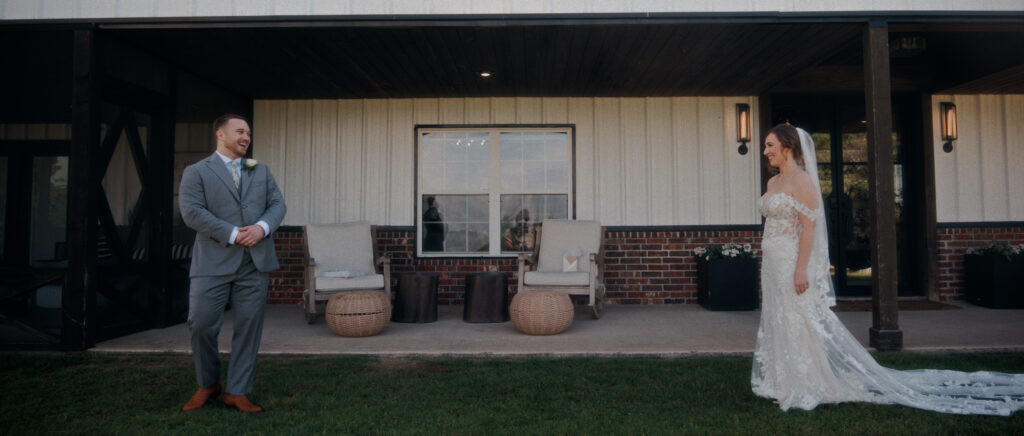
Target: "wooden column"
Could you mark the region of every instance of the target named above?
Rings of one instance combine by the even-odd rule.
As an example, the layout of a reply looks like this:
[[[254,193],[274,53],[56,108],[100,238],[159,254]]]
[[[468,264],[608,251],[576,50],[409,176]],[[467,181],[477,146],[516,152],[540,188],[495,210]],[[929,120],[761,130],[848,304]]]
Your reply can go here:
[[[921,276],[917,278],[926,288],[927,297],[931,301],[939,301],[938,268],[936,189],[934,144],[933,131],[932,94],[924,93],[921,98],[922,124],[922,186],[924,190],[923,196],[924,232],[923,256],[925,264],[921,271]]]
[[[154,271],[153,294],[153,307],[157,308],[153,326],[166,327],[177,321],[171,312],[173,306],[174,294],[181,291],[175,288],[172,273],[171,254],[173,227],[173,213],[174,147],[177,77],[173,67],[168,67],[168,95],[157,106],[152,117],[152,130],[150,152],[150,175],[152,182],[153,213],[151,217],[151,232],[150,247]]]
[[[864,67],[867,132],[867,148],[869,172],[869,189],[871,194],[870,221],[871,235],[872,289],[873,322],[869,332],[870,345],[879,350],[900,350],[902,346],[902,333],[898,325],[897,286],[897,264],[892,125],[892,113],[888,37],[888,26],[884,21],[873,21],[868,23],[864,33]]]
[[[99,140],[99,112],[98,76],[100,70],[97,51],[96,29],[74,30],[73,49],[72,136],[69,164],[68,203],[68,248],[69,266],[62,298],[62,346],[67,349],[85,349],[94,346],[96,338],[96,292],[97,286],[95,252],[97,223],[95,207],[96,192],[94,179],[98,176],[94,163]]]

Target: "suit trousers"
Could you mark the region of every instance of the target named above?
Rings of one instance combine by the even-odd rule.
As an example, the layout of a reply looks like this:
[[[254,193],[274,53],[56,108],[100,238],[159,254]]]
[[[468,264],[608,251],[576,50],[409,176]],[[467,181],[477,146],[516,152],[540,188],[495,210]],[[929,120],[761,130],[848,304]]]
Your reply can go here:
[[[226,303],[230,300],[232,309],[233,333],[227,381],[225,389],[228,394],[245,395],[251,393],[254,377],[255,363],[261,339],[269,278],[269,273],[258,271],[246,247],[241,265],[234,275],[195,277],[191,279],[188,322],[197,382],[200,387],[208,387],[219,380],[220,364],[218,353],[218,337],[223,321]]]

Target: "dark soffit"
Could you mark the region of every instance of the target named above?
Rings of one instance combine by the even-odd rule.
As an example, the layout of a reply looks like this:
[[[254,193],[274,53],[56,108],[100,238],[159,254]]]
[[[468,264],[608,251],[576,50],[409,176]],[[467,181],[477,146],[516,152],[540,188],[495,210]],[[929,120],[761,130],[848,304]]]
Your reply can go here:
[[[784,24],[733,24],[490,26],[486,27],[318,28],[152,29],[107,31],[112,36],[139,46],[236,93],[260,99],[293,98],[375,98],[521,96],[616,96],[755,95],[816,64],[860,39],[862,25],[846,23]],[[487,80],[478,76],[485,70],[495,74]]]

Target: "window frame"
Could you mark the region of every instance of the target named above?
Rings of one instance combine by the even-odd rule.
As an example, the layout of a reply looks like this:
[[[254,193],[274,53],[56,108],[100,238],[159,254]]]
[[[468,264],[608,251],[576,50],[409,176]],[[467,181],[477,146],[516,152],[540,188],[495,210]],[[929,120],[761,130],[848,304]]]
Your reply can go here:
[[[441,125],[414,125],[414,170],[413,179],[414,189],[415,257],[420,258],[516,258],[520,252],[501,253],[501,229],[500,201],[502,195],[567,194],[567,219],[576,219],[576,124],[445,124]],[[489,143],[498,145],[497,151],[490,151],[490,165],[500,168],[500,133],[517,132],[553,132],[566,133],[568,140],[568,188],[564,191],[542,190],[529,191],[521,189],[514,191],[504,191],[499,170],[492,177],[493,186],[486,190],[437,192],[438,195],[488,195],[488,220],[489,236],[488,253],[472,253],[462,252],[454,253],[432,252],[423,253],[423,212],[422,208],[420,171],[422,163],[420,154],[423,134],[442,132],[485,132],[489,134]]]

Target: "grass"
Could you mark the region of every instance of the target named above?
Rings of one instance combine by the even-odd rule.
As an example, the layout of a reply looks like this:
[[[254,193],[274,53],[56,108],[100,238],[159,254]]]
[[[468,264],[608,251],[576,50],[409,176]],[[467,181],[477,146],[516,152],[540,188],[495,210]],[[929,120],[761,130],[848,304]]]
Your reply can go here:
[[[37,434],[278,434],[718,434],[1024,434],[1024,412],[1008,418],[946,415],[903,407],[851,403],[823,406],[813,411],[782,412],[773,402],[753,396],[749,384],[750,358],[735,357],[699,357],[679,359],[474,359],[412,360],[353,357],[260,357],[255,390],[250,398],[268,410],[260,415],[242,415],[217,403],[187,414],[177,411],[195,389],[190,357],[180,355],[26,354],[0,353],[0,384],[4,401],[0,409],[0,434],[18,435]],[[876,355],[883,364],[896,368],[938,368],[1024,373],[1024,353],[934,355],[902,353]]]

